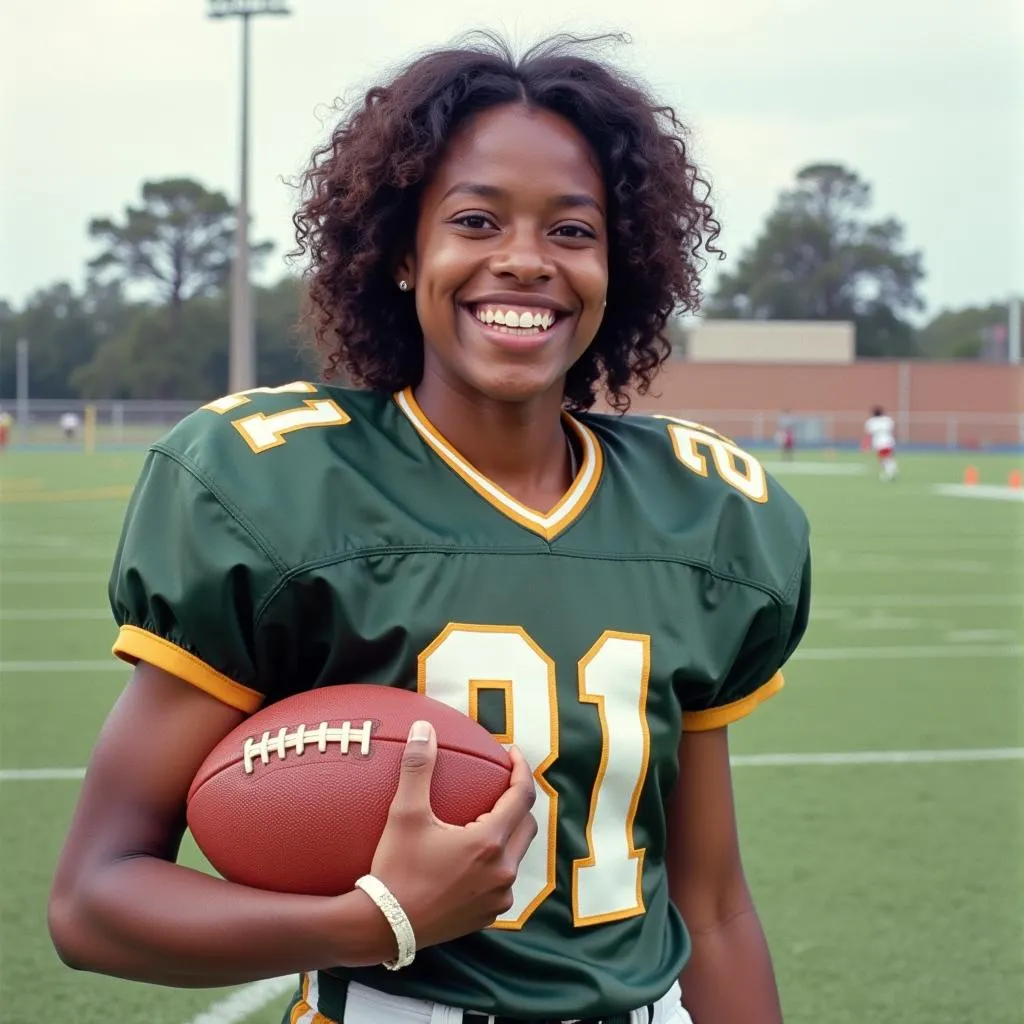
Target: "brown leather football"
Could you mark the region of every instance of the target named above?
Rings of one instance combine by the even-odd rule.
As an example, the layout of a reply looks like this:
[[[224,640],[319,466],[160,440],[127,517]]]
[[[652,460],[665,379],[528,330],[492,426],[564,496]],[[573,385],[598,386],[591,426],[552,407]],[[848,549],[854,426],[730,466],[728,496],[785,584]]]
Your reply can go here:
[[[265,890],[333,896],[351,891],[357,878],[368,872],[398,783],[402,756],[411,724],[419,718],[431,721],[437,734],[438,756],[430,789],[434,814],[444,822],[464,826],[489,810],[509,785],[511,761],[504,747],[476,721],[441,703],[413,692],[381,685],[347,684],[311,690],[277,702],[258,711],[221,740],[204,761],[187,794],[187,821],[197,844],[219,874],[232,881]]]

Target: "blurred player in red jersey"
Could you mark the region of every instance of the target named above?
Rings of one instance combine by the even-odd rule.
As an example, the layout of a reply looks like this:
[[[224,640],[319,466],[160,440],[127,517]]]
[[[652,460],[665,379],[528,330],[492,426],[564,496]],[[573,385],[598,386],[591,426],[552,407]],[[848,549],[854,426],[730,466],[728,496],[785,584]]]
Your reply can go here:
[[[0,450],[5,449],[9,441],[11,428],[13,421],[11,414],[5,410],[0,410]]]
[[[780,448],[781,456],[784,461],[792,461],[795,444],[795,419],[787,408],[779,417],[775,439]]]

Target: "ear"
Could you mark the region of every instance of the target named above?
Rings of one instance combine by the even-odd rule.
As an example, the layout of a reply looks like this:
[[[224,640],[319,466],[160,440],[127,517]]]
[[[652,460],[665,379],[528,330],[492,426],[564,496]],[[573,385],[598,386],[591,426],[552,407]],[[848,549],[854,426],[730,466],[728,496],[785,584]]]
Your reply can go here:
[[[409,253],[396,264],[394,271],[395,284],[401,287],[404,281],[407,287],[404,289],[409,291],[413,290],[415,279],[415,259],[412,253]]]

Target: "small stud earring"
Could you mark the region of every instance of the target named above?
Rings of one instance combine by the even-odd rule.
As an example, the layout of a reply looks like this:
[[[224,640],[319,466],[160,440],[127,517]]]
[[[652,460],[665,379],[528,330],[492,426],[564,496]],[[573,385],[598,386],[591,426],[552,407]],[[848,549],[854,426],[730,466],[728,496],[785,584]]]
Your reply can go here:
[[[404,292],[408,290],[409,286],[407,281],[401,280],[398,285],[399,289]]]

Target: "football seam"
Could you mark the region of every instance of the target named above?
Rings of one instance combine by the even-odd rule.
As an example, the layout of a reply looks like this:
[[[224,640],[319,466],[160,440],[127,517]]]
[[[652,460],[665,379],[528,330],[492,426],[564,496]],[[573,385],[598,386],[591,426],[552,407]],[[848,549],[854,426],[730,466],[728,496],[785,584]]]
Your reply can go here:
[[[201,779],[197,776],[193,781],[186,798],[186,803],[190,804],[205,786],[224,772],[240,766],[245,756],[239,755],[214,767]],[[490,764],[511,774],[511,764],[464,747],[446,743],[437,745],[439,754],[442,750],[478,760]],[[300,755],[297,751],[291,750],[282,758],[274,751],[270,756],[270,760],[266,766],[258,759],[254,770],[269,768],[276,762],[283,763],[289,761],[285,768],[302,767],[297,762],[298,758],[306,756],[305,752]],[[373,741],[405,747],[407,740],[389,737],[377,737]],[[323,754],[336,754],[341,757],[370,758],[370,755],[364,755],[343,753],[339,754],[332,748],[328,748]],[[319,754],[315,743],[310,743],[314,753]],[[301,764],[311,763],[307,761]]]

